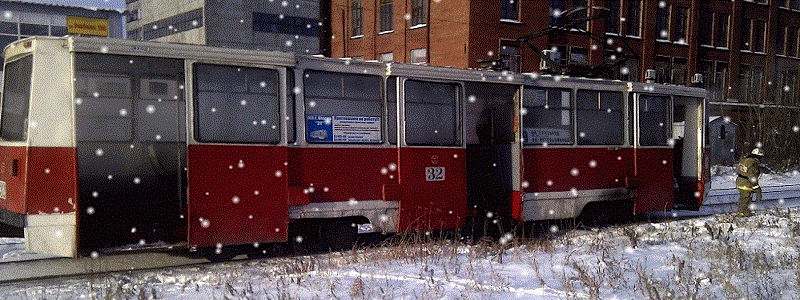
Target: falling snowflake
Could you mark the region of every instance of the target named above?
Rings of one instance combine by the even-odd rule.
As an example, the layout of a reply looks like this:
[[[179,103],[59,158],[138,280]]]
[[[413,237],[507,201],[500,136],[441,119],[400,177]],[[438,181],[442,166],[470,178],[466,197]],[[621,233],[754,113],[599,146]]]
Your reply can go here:
[[[528,188],[529,186],[529,182],[527,181],[522,181],[521,183],[521,187],[524,188]]]
[[[139,184],[141,183],[141,179],[139,177],[135,177],[133,180],[133,181],[135,184]]]
[[[493,212],[490,211],[486,213],[486,217],[489,218],[493,218],[494,216]]]
[[[93,215],[95,213],[95,209],[92,207],[87,207],[86,212],[89,215]]]
[[[97,150],[96,148],[95,154],[98,156],[103,156],[104,152],[102,148],[98,148]]]
[[[231,200],[233,204],[236,204],[240,203],[240,198],[237,196],[233,196]]]
[[[156,109],[155,106],[151,105],[148,105],[146,108],[146,110],[148,114],[152,114],[154,113]]]
[[[593,168],[597,167],[597,162],[595,160],[591,160],[589,163],[589,165],[592,169]]]
[[[575,168],[573,168],[570,172],[570,173],[573,177],[577,177],[579,174],[579,169]]]
[[[275,172],[275,177],[281,177],[282,175],[282,171],[278,170],[276,171]]]

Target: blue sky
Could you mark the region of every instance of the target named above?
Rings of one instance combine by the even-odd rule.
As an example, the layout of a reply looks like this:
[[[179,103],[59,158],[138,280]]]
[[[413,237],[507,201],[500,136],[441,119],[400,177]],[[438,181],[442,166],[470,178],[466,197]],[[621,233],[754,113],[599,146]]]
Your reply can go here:
[[[125,9],[125,4],[123,0],[15,0],[15,1],[35,3],[46,4],[51,4],[73,6],[80,6],[82,7],[93,8],[112,9],[122,11]]]

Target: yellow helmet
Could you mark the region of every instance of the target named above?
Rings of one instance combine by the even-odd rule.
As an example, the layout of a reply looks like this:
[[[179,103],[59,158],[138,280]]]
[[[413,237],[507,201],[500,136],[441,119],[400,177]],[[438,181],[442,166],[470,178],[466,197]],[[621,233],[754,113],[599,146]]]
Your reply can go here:
[[[754,148],[751,152],[752,155],[763,156],[764,156],[763,151],[759,148]]]

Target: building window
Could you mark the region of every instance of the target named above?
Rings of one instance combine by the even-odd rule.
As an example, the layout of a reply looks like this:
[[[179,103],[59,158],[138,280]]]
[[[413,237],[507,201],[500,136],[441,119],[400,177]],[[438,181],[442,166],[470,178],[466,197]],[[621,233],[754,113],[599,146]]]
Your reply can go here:
[[[761,53],[765,52],[764,46],[765,42],[766,26],[766,22],[762,20],[753,20],[752,30],[751,47],[752,51]]]
[[[380,0],[380,32],[388,32],[393,30],[393,0]]]
[[[258,32],[263,32],[310,36],[317,37],[319,33],[319,19],[306,18],[273,14],[254,12],[253,15],[253,31]]]
[[[550,25],[556,26],[560,26],[565,25],[560,18],[562,14],[568,10],[574,9],[580,7],[587,8],[587,0],[550,0]],[[584,18],[588,17],[589,13],[588,9],[584,9],[579,15],[574,13],[572,18]],[[584,30],[588,29],[588,21],[581,24],[573,24],[571,27]]]
[[[658,36],[657,39],[662,40],[670,40],[670,32],[669,27],[670,29],[669,18],[669,7],[664,1],[660,1],[658,6],[657,13],[657,32]]]
[[[385,63],[389,62],[393,62],[393,53],[391,52],[387,53],[380,54],[380,62],[385,62]]]
[[[134,10],[130,10],[127,15],[128,17],[128,22],[132,22],[136,21],[140,19],[139,10],[140,9],[132,9]]]
[[[780,98],[781,104],[788,105],[796,105],[800,93],[798,93],[798,74],[798,70],[788,70],[779,72],[780,94]]]
[[[787,27],[785,52],[786,56],[795,57],[797,56],[798,38],[798,28],[790,26],[791,27]]]
[[[502,69],[516,72],[520,72],[521,57],[520,44],[514,41],[510,41],[500,40],[500,58],[502,62]]]
[[[764,68],[759,66],[755,66],[741,65],[739,75],[740,81],[740,85],[739,95],[742,101],[750,103],[761,103],[762,87]]]
[[[414,49],[410,51],[410,60],[409,62],[413,64],[423,64],[427,63],[427,50],[426,48],[423,48],[419,49]]]
[[[728,48],[728,33],[730,18],[730,14],[718,13],[717,12],[714,24],[714,46],[721,48]]]
[[[427,24],[427,13],[426,0],[412,0],[411,7],[411,26],[415,26]]]
[[[31,24],[21,23],[20,26],[20,34],[24,36],[48,36],[49,32],[48,25]]]
[[[671,23],[674,30],[674,34],[670,39],[678,43],[686,44],[688,40],[687,34],[688,20],[688,8],[675,6],[673,9],[672,15],[673,17]]]
[[[751,42],[750,37],[752,34],[752,19],[743,19],[743,21],[740,33],[741,33],[741,42],[740,49],[743,51],[749,51],[752,49],[751,46]]]
[[[606,0],[606,7],[604,7],[608,9],[608,14],[605,20],[605,33],[611,33],[615,34],[619,33],[620,11],[620,6],[619,0]]]
[[[688,72],[687,59],[679,57],[674,57],[672,63],[670,74],[670,83],[678,85],[685,85]]]
[[[626,26],[626,35],[631,36],[640,36],[641,9],[642,2],[641,0],[631,0],[628,4],[626,18],[625,22]]]
[[[704,7],[700,10],[699,15],[700,20],[699,24],[703,24],[703,26],[707,26],[711,25],[713,31],[713,21],[714,13],[707,8],[709,7]],[[700,45],[709,46],[713,46],[713,34],[707,32],[707,34],[698,34],[698,37]]]
[[[363,35],[363,19],[362,10],[363,6],[361,0],[352,1],[351,8],[351,28],[352,32],[351,36],[356,37]]]
[[[501,20],[506,20],[519,21],[519,0],[501,0]]]

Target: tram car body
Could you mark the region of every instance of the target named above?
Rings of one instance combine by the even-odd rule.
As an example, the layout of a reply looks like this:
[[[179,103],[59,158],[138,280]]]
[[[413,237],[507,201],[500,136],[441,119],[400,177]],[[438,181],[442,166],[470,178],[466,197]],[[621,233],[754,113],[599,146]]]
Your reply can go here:
[[[223,251],[246,245],[300,241],[340,248],[353,242],[361,224],[386,233],[464,228],[499,218],[520,222],[575,217],[592,205],[629,214],[668,209],[677,204],[698,208],[706,191],[705,90],[650,84],[336,59],[282,53],[84,37],[33,37],[13,43],[6,48],[0,139],[0,221],[24,228],[27,249],[33,252],[72,257],[132,244],[179,246]]]

